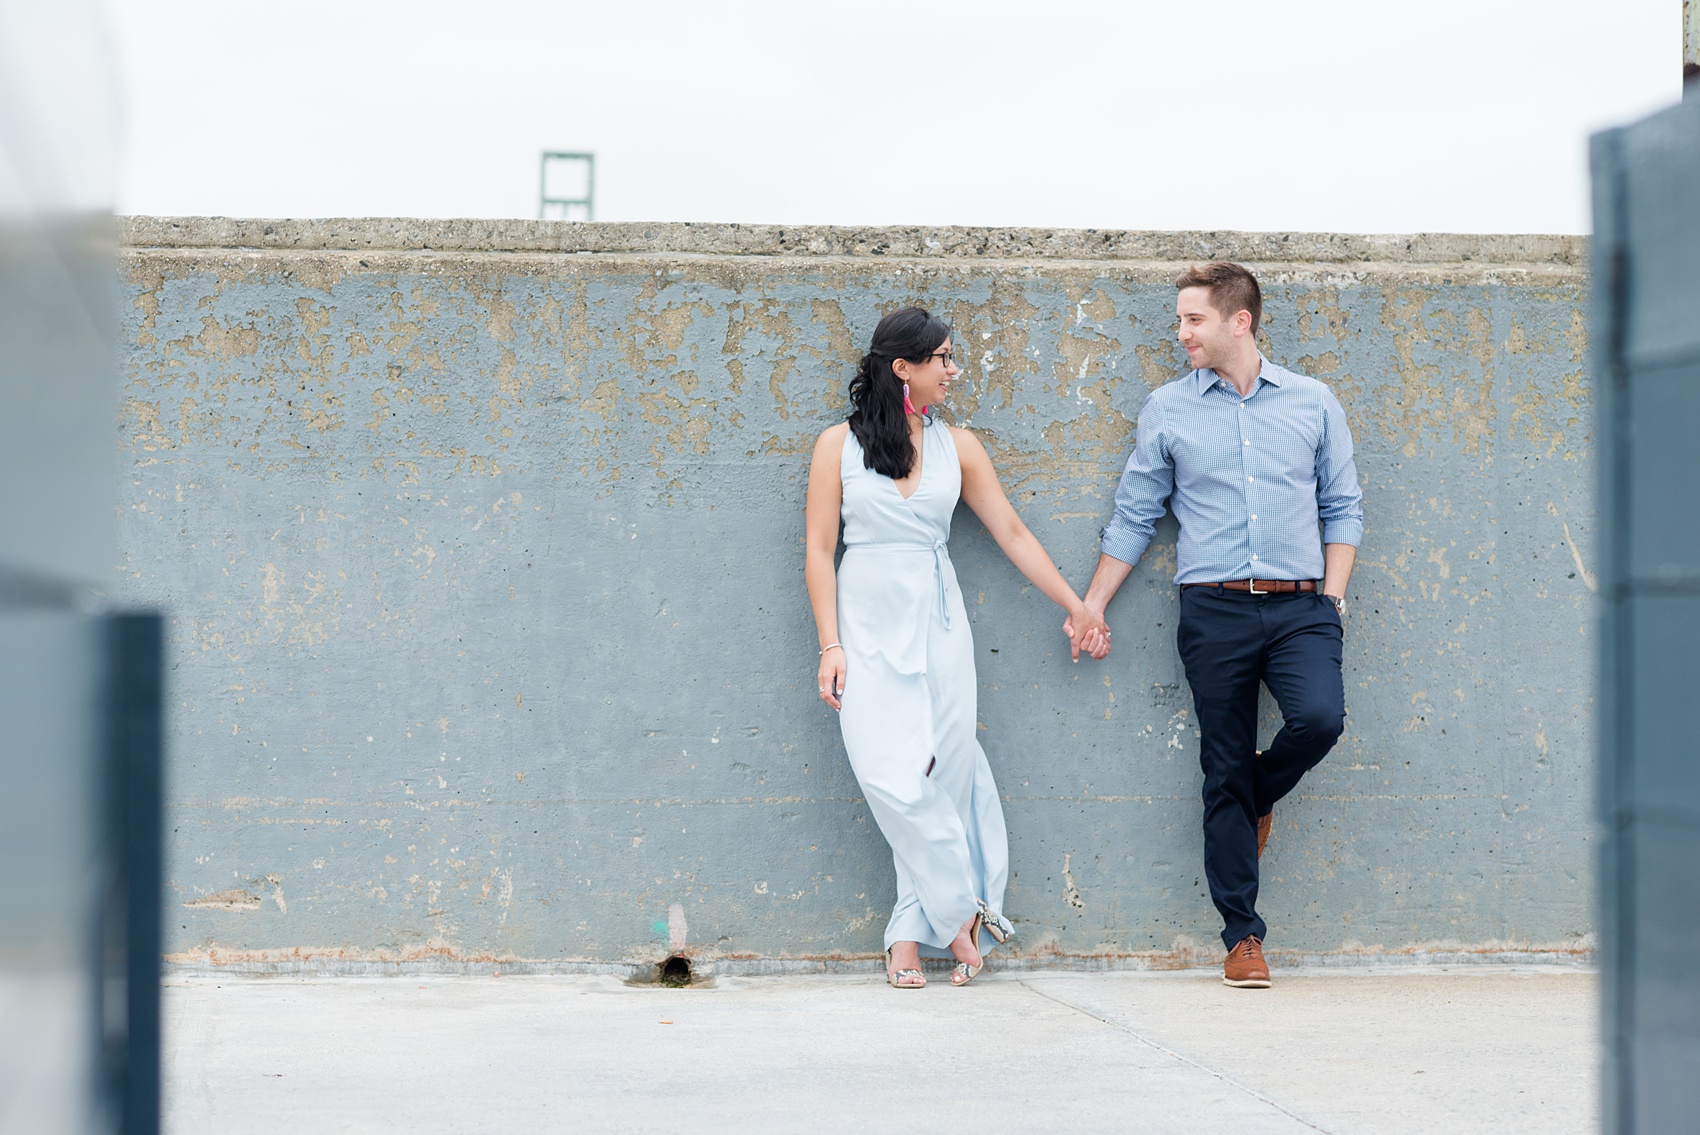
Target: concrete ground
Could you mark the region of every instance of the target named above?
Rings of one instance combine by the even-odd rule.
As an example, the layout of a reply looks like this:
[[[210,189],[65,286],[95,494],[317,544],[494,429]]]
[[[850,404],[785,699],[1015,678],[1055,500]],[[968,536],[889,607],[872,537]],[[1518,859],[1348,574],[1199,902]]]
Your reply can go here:
[[[940,971],[923,991],[892,991],[874,976],[718,977],[710,988],[630,987],[611,977],[168,978],[166,989],[165,1130],[173,1135],[261,1132],[835,1132],[920,1130],[1198,1133],[1429,1133],[1590,1132],[1599,1127],[1596,976],[1575,970],[1487,967],[1278,972],[1271,991],[1230,990],[1212,973],[987,972],[966,989],[951,989]]]

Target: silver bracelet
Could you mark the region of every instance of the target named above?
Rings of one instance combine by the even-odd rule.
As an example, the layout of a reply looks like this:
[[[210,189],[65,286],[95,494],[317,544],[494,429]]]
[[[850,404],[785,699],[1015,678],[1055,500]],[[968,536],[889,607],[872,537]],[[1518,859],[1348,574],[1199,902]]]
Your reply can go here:
[[[826,651],[832,649],[837,648],[842,650],[842,644],[836,642],[823,648],[819,652],[820,656],[824,656]]]

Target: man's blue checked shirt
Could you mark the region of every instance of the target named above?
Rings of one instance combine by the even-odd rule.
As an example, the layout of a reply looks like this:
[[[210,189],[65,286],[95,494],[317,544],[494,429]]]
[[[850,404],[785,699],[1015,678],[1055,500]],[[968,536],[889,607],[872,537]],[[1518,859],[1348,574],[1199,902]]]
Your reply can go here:
[[[1353,457],[1352,437],[1339,401],[1325,384],[1265,361],[1251,396],[1242,399],[1230,383],[1206,367],[1178,378],[1149,395],[1138,417],[1136,443],[1117,489],[1115,514],[1102,534],[1102,553],[1135,565],[1149,545],[1155,523],[1171,504],[1180,525],[1176,584],[1246,579],[1319,580],[1323,577],[1323,543],[1360,544],[1363,531],[1361,499]]]

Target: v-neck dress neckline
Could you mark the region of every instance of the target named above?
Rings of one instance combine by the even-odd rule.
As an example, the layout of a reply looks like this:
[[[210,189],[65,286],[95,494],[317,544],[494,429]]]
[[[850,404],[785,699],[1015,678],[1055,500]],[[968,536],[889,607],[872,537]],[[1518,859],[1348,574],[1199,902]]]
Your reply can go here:
[[[893,487],[901,499],[906,503],[910,502],[924,489],[927,469],[932,464],[926,458],[926,445],[931,427],[930,423],[923,425],[920,445],[916,446],[916,462],[920,465],[914,488],[909,494],[905,495],[896,479],[890,479]]]

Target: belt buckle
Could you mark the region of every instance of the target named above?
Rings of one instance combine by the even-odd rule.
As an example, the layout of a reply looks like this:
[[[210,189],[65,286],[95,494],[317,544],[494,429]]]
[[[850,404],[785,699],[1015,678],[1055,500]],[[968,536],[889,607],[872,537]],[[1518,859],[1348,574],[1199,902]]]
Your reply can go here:
[[[1248,577],[1248,589],[1250,594],[1257,595],[1266,595],[1272,593],[1269,591],[1259,591],[1255,586],[1255,577]]]

